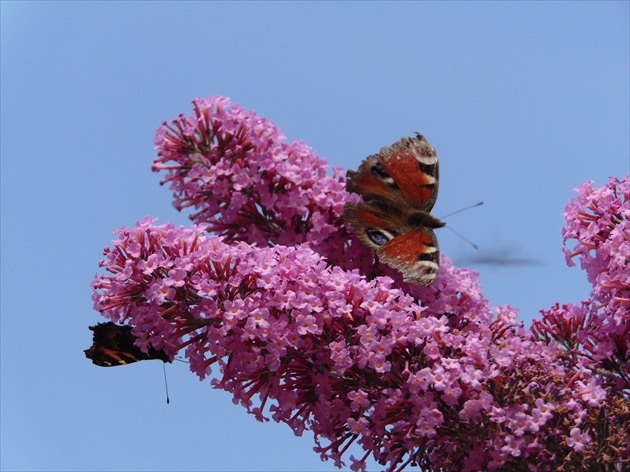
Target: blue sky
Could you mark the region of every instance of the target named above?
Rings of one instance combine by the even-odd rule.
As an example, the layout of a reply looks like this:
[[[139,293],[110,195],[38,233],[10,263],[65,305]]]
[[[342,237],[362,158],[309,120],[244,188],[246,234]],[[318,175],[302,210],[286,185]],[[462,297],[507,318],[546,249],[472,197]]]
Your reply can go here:
[[[149,215],[187,226],[187,215],[174,211],[168,190],[158,185],[161,175],[151,173],[154,132],[161,122],[190,112],[194,96],[224,95],[274,121],[290,139],[304,140],[331,164],[356,169],[363,158],[415,131],[423,133],[441,156],[440,194],[433,213],[438,217],[483,199],[487,205],[449,218],[447,223],[481,246],[477,252],[447,229],[439,231],[441,250],[456,262],[478,269],[485,295],[492,303],[517,306],[526,324],[554,302],[577,302],[590,294],[584,272],[566,267],[561,249],[561,213],[577,186],[590,179],[601,185],[611,176],[624,177],[629,171],[629,2],[418,2],[391,3],[1,2],[1,240],[2,244],[1,353],[1,470],[336,470],[331,462],[321,463],[308,433],[298,439],[287,426],[258,422],[232,403],[229,395],[198,381],[182,362],[167,366],[171,404],[166,406],[161,362],[148,362],[112,369],[94,367],[82,354],[92,342],[88,325],[102,320],[92,309],[90,284],[114,229]],[[480,264],[484,257],[527,264]]]

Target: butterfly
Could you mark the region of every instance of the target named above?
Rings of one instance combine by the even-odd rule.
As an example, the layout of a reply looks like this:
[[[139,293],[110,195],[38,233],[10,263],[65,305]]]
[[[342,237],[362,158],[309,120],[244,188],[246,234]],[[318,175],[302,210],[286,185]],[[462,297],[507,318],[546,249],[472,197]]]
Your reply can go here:
[[[382,148],[378,154],[367,157],[361,164],[356,172],[348,170],[346,185],[347,191],[359,194],[363,199],[363,203],[347,202],[344,208],[344,219],[353,229],[362,244],[375,251],[380,261],[401,272],[406,282],[427,286],[436,281],[439,269],[440,257],[438,241],[433,229],[446,225],[430,214],[437,198],[439,179],[439,165],[437,152],[421,134],[417,133],[415,137],[402,139],[391,146]]]
[[[163,351],[149,347],[148,353],[143,352],[134,342],[138,339],[132,332],[132,327],[125,325],[117,325],[112,322],[100,323],[94,326],[88,328],[93,331],[93,343],[91,347],[84,351],[87,358],[91,359],[95,365],[107,367],[112,366],[124,365],[143,360],[149,360],[158,359],[164,362],[171,362],[170,357]]]

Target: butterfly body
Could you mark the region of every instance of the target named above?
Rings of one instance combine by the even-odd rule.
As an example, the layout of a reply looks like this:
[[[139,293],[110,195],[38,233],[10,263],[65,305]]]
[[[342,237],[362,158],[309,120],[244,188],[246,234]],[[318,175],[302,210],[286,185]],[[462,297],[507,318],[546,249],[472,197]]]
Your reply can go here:
[[[344,209],[344,218],[351,225],[362,244],[376,252],[380,261],[401,272],[405,281],[428,286],[436,280],[439,268],[439,245],[433,229],[446,225],[430,214],[437,197],[439,178],[439,165],[437,153],[421,134],[412,138],[404,138],[389,147],[382,148],[378,154],[370,156],[364,160],[356,172],[349,171],[346,184],[347,191],[362,195],[363,203],[347,202]]]

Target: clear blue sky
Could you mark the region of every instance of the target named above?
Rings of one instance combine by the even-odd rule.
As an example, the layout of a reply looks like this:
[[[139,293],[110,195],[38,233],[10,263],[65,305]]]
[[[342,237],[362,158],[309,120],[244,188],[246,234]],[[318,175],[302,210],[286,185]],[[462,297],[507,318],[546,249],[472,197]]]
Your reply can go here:
[[[167,367],[172,404],[166,406],[160,361],[108,369],[93,366],[82,353],[92,342],[87,326],[101,320],[92,308],[90,283],[113,230],[149,215],[187,225],[188,218],[172,209],[169,191],[157,185],[161,176],[151,173],[154,131],[161,122],[191,111],[190,99],[222,94],[274,121],[289,138],[304,140],[331,164],[355,169],[364,157],[416,131],[424,133],[441,157],[440,193],[434,213],[440,216],[483,199],[487,205],[449,219],[448,223],[481,246],[478,253],[448,230],[438,232],[443,253],[478,270],[485,294],[493,304],[510,304],[519,308],[527,325],[542,307],[585,299],[590,291],[583,271],[566,268],[561,250],[561,214],[575,187],[592,178],[600,186],[611,175],[623,177],[629,170],[629,2],[418,2],[391,3],[1,2],[1,155],[2,161],[1,470],[335,470],[332,463],[321,463],[309,435],[298,438],[284,425],[258,423],[232,402],[229,395],[197,380],[181,362]],[[501,261],[526,260],[526,265],[482,265],[474,259],[498,256]]]

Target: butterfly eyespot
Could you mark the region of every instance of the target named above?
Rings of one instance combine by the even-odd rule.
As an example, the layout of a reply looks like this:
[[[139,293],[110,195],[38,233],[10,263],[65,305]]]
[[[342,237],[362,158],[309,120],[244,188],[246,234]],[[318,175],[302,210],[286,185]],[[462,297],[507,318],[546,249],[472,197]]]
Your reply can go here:
[[[370,228],[367,228],[366,231],[368,237],[375,245],[382,246],[392,239],[391,235],[388,239],[388,235],[382,231]]]
[[[399,188],[395,181],[388,173],[380,162],[377,162],[372,168],[372,173],[384,181],[389,185],[395,188]]]
[[[378,162],[371,169],[374,174],[379,177],[385,179],[390,178],[389,174],[386,171],[380,162]]]

